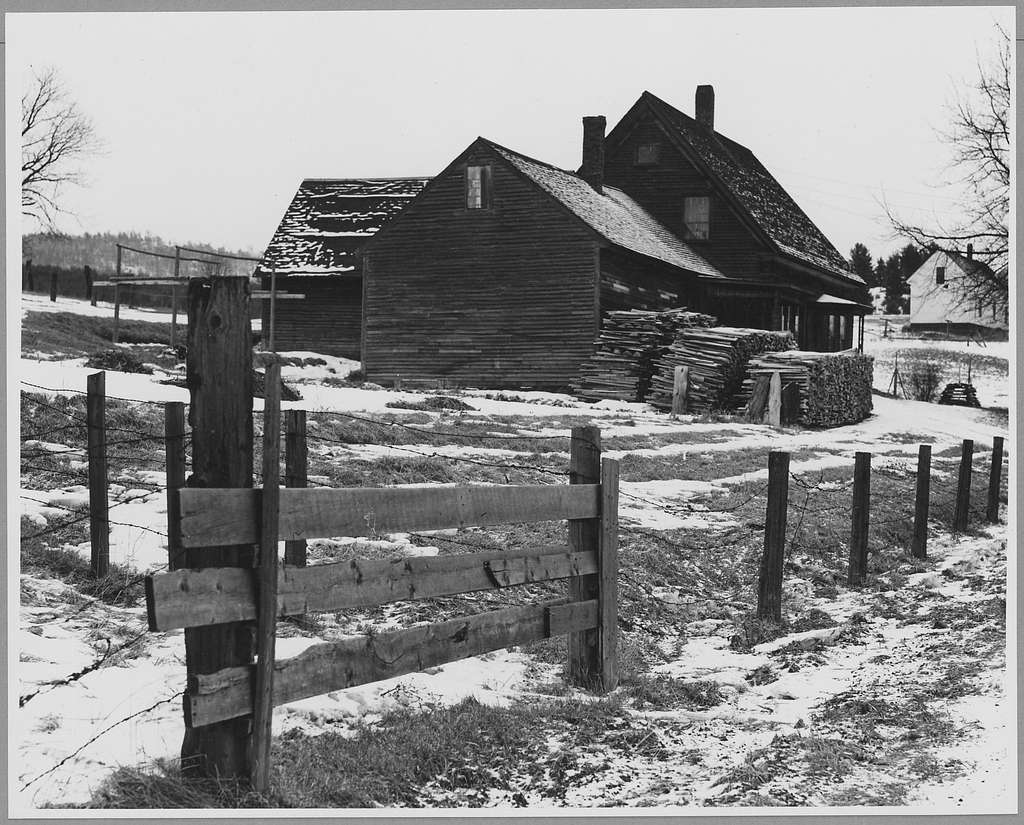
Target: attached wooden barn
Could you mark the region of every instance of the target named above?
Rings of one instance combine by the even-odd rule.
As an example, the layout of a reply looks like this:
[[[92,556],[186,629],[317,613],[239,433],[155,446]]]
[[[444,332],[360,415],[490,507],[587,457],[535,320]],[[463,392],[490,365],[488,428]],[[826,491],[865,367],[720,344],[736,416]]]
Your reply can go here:
[[[723,279],[722,274],[621,190],[602,184],[604,117],[585,121],[585,170],[579,175],[553,167],[479,137],[424,188],[402,213],[363,246],[364,300],[363,366],[369,380],[388,383],[398,378],[439,379],[483,387],[565,388],[577,378],[580,363],[591,355],[603,312],[621,308],[663,309],[677,306],[702,307],[705,299],[703,282]]]
[[[359,358],[362,314],[362,268],[357,253],[363,244],[408,204],[430,179],[426,178],[376,178],[372,179],[307,179],[302,182],[265,252],[264,261],[256,271],[265,289],[269,289],[273,270],[279,291],[305,295],[304,299],[275,301],[275,349],[282,351],[297,350],[321,352],[342,357]],[[263,301],[262,316],[264,335],[270,328],[270,301]]]

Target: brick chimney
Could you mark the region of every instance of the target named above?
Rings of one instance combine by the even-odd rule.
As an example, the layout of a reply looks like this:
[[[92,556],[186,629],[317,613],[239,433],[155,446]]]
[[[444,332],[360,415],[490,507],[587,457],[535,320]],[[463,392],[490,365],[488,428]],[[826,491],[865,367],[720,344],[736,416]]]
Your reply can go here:
[[[598,194],[603,194],[603,185],[605,161],[605,140],[606,118],[602,116],[584,116],[583,121],[583,135],[582,162],[580,175]]]
[[[695,117],[696,121],[710,130],[714,130],[714,90],[712,85],[700,85],[696,87],[695,102]]]
[[[967,246],[966,256],[968,260],[972,260],[974,251],[972,243],[968,243]]]

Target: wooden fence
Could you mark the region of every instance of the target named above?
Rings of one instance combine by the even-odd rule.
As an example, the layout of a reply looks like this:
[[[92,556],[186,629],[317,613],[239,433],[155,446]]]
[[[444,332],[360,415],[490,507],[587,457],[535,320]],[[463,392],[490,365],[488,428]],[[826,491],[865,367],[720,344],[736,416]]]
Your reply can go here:
[[[190,729],[252,714],[253,785],[260,790],[268,785],[270,711],[275,705],[412,672],[478,654],[562,634],[571,634],[569,670],[579,682],[607,691],[617,686],[616,626],[618,527],[618,463],[599,459],[599,432],[593,427],[573,431],[576,468],[569,485],[279,489],[279,366],[268,367],[263,443],[264,488],[183,488],[170,491],[169,533],[182,549],[258,543],[261,557],[256,569],[235,567],[180,569],[146,578],[148,625],[154,632],[257,620],[257,664],[225,668],[213,673],[188,673],[184,722]],[[391,602],[497,589],[561,579],[569,580],[568,598],[487,612],[429,625],[318,644],[287,660],[274,661],[274,625],[281,617],[368,607]],[[297,542],[307,539],[561,520],[569,520],[569,544],[510,551],[390,560],[356,560],[305,567],[278,563],[278,541]],[[586,469],[598,466],[598,478],[582,480]]]

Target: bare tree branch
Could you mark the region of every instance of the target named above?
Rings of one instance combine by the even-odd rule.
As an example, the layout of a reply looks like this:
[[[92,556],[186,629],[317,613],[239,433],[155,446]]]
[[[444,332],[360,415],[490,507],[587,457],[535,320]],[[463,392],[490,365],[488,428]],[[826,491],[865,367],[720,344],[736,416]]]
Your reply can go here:
[[[64,211],[59,204],[60,189],[66,184],[81,185],[83,179],[76,164],[83,158],[101,150],[91,120],[79,110],[75,102],[70,99],[55,70],[49,67],[37,73],[21,100],[22,174],[22,214],[36,218],[45,228],[52,229],[56,217]]]
[[[951,168],[964,188],[963,218],[950,226],[938,221],[930,225],[903,219],[885,204],[887,215],[896,233],[927,249],[966,254],[968,245],[972,246],[973,258],[987,266],[975,268],[961,283],[959,299],[963,302],[1007,303],[1008,297],[1010,174],[1010,123],[1012,44],[1008,33],[998,24],[996,56],[987,63],[978,61],[978,80],[966,97],[958,96],[950,108],[952,118],[949,130],[939,135],[952,149]]]

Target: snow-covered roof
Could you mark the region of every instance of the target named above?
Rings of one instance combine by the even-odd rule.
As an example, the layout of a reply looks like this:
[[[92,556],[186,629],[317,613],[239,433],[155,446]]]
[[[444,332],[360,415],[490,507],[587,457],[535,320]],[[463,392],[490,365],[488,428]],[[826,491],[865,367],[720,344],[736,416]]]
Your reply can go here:
[[[725,278],[722,273],[662,225],[630,197],[616,188],[605,186],[602,194],[573,172],[562,170],[486,140],[481,139],[508,162],[611,243],[642,255],[663,261],[684,270],[710,277]]]
[[[279,275],[304,275],[329,276],[350,274],[359,270],[355,254],[360,247],[422,190],[430,178],[332,179],[307,179],[303,181],[286,211],[266,250],[265,257],[266,263],[258,270],[259,274],[267,274],[272,266]]]
[[[848,268],[846,260],[749,149],[710,129],[649,92],[645,91],[641,99],[646,100],[655,114],[690,147],[709,172],[730,192],[760,228],[785,255],[808,263],[851,281],[863,284],[863,279]]]

